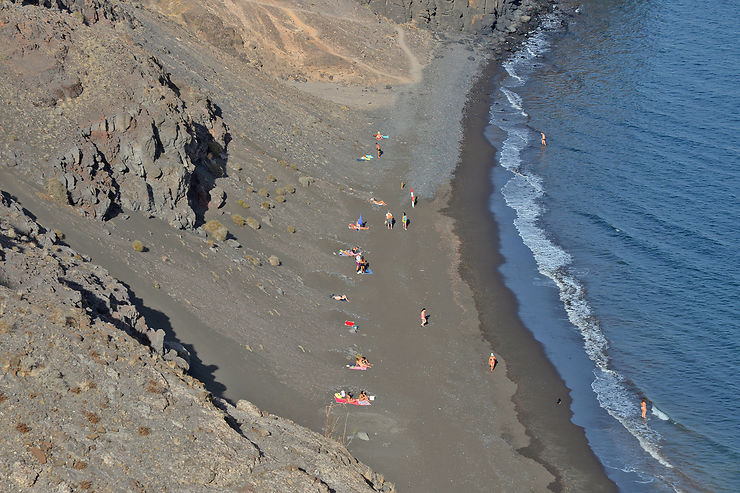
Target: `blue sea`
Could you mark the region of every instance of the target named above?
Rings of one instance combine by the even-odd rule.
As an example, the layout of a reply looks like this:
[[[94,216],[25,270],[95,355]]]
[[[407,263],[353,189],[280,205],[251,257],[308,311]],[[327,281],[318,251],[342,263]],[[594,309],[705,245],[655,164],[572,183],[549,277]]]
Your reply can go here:
[[[589,443],[621,491],[740,491],[740,162],[740,6],[735,0],[696,2],[684,0],[622,1],[586,1],[572,16],[555,10],[520,50],[510,56],[494,91],[488,136],[498,151],[490,207],[500,227],[504,279],[519,299],[522,320],[542,344],[572,391],[574,422],[585,428]],[[648,399],[647,420],[640,417],[640,399]],[[547,145],[541,146],[539,131],[546,133]]]

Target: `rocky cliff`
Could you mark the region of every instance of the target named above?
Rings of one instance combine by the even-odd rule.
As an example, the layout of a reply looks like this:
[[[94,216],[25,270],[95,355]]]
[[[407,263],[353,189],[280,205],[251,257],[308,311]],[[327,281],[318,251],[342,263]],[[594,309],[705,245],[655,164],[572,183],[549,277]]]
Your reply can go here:
[[[196,223],[197,196],[207,194],[207,183],[223,173],[229,135],[217,109],[205,95],[175,85],[156,59],[137,46],[121,30],[133,20],[113,2],[62,2],[46,2],[55,8],[5,6],[0,12],[0,42],[6,47],[0,67],[6,103],[0,109],[4,121],[13,123],[1,129],[6,147],[2,155],[5,166],[16,166],[37,183],[44,186],[49,196],[62,204],[72,204],[89,216],[102,219],[123,209],[139,211],[164,219],[176,228],[190,228]]]
[[[531,20],[532,12],[535,8],[535,2],[530,0],[423,0],[419,1],[407,0],[357,0],[377,13],[400,23],[411,22],[440,31],[459,31],[471,33],[489,33],[495,30],[502,32],[515,32],[519,27],[524,26]]]
[[[126,286],[61,242],[59,232],[47,231],[35,221],[6,193],[0,191],[0,427],[5,431],[0,455],[0,491],[17,491],[30,487],[35,491],[254,491],[327,492],[394,491],[393,485],[352,457],[343,445],[240,400],[235,406],[212,396],[201,383],[185,374],[187,352],[177,343],[163,340],[163,334],[148,327],[131,303]]]

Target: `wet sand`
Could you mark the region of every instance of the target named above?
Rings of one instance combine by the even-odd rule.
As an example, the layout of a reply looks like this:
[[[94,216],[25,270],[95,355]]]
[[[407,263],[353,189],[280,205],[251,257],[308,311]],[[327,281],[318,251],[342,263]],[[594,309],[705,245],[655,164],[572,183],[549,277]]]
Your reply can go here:
[[[490,94],[495,90],[495,82],[499,76],[499,67],[494,64],[487,68],[485,75],[471,93],[466,110],[464,141],[460,163],[452,183],[453,192],[449,207],[445,212],[455,219],[455,232],[461,239],[461,276],[472,288],[484,336],[498,355],[506,362],[506,375],[518,384],[513,399],[518,419],[526,427],[531,443],[519,452],[544,464],[558,479],[550,488],[559,491],[615,491],[616,487],[605,475],[604,468],[589,447],[583,429],[571,422],[569,391],[541,347],[518,317],[518,303],[512,292],[505,286],[499,268],[503,261],[499,248],[498,226],[488,208],[492,189],[490,174],[495,162],[495,150],[483,134],[489,123]]]

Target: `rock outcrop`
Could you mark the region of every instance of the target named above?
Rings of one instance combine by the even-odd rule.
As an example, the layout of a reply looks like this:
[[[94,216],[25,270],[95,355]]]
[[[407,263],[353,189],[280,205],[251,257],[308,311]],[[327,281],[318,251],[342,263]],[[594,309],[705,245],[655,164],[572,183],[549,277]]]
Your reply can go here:
[[[198,205],[208,201],[207,196],[214,177],[224,174],[229,135],[218,109],[208,98],[185,86],[179,87],[172,82],[155,57],[126,42],[127,37],[115,29],[126,30],[130,17],[114,3],[95,0],[47,2],[58,9],[43,9],[33,6],[10,6],[0,10],[0,41],[8,48],[0,71],[9,104],[0,109],[5,121],[14,121],[12,128],[3,128],[5,141],[15,144],[3,156],[4,165],[16,166],[47,190],[57,202],[72,204],[87,215],[103,219],[123,208],[162,218],[178,229],[195,226]],[[88,24],[100,18],[118,21],[114,30],[106,23]],[[18,113],[25,116],[16,124]]]
[[[519,27],[530,21],[535,2],[528,0],[423,0],[419,2],[411,0],[357,0],[363,4],[368,5],[370,9],[377,13],[400,23],[415,22],[419,25],[442,31],[459,31],[471,33],[489,33],[495,30],[503,32],[514,32]]]
[[[163,341],[163,333],[149,328],[131,303],[125,286],[59,241],[58,236],[38,225],[6,192],[0,192],[0,427],[5,431],[0,455],[0,491],[14,491],[33,487],[35,491],[224,491],[329,492],[394,491],[393,485],[352,457],[343,445],[261,410],[245,400],[234,405],[212,396],[201,383],[186,374],[175,359],[188,352],[174,341]],[[156,350],[139,341],[149,339]]]

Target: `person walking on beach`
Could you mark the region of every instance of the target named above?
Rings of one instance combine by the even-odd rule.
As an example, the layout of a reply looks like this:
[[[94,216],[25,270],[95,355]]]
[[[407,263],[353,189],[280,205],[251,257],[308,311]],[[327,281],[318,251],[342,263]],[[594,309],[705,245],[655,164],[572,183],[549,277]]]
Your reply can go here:
[[[412,208],[416,207],[415,206],[416,198],[414,193],[413,186],[410,190],[411,204]]]
[[[646,399],[644,397],[641,401],[641,413],[642,419],[646,419],[647,409]]]
[[[545,134],[546,133],[540,132],[541,136],[541,144],[544,148],[547,144],[546,143],[546,138]]]
[[[404,210],[402,217],[402,222],[404,230],[407,230],[408,222],[408,218],[405,211]]]
[[[489,359],[489,361],[490,371],[493,372],[495,367],[497,363],[496,356],[495,358],[494,353],[491,353]]]
[[[393,228],[393,217],[391,212],[389,210],[386,215],[386,218],[385,223],[387,227],[387,229],[392,230]]]
[[[424,309],[423,307],[420,313],[421,325],[422,327],[427,325],[428,321],[428,318],[425,307]]]

